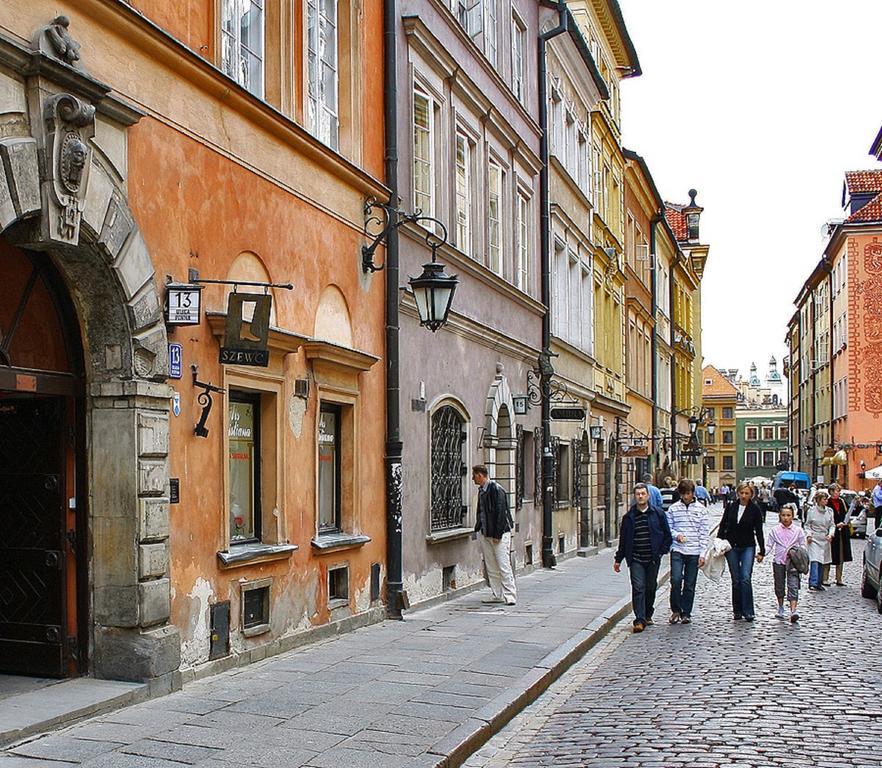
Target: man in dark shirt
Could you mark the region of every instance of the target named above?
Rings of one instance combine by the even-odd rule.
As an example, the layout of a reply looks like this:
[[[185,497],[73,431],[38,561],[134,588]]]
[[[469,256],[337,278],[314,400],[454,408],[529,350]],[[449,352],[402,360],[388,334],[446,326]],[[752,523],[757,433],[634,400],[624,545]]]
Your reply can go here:
[[[670,530],[666,517],[662,510],[649,505],[649,490],[644,483],[638,483],[634,489],[635,503],[622,520],[618,548],[614,560],[614,569],[616,573],[620,572],[622,560],[626,560],[629,568],[632,591],[632,603],[635,616],[633,627],[635,633],[642,632],[648,624],[652,624],[659,568],[661,557],[669,552],[672,542]]]

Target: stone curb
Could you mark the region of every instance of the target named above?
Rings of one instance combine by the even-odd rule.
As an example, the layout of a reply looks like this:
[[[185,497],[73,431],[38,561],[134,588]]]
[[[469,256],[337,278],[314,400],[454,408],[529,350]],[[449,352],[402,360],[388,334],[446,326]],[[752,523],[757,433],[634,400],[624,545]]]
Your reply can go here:
[[[614,603],[593,621],[539,661],[533,669],[475,713],[473,717],[433,744],[426,754],[430,757],[438,757],[435,763],[426,763],[426,768],[458,768],[517,715],[531,704],[571,667],[608,634],[631,612],[631,598],[627,596]],[[659,584],[667,583],[670,578],[670,567],[659,572]]]

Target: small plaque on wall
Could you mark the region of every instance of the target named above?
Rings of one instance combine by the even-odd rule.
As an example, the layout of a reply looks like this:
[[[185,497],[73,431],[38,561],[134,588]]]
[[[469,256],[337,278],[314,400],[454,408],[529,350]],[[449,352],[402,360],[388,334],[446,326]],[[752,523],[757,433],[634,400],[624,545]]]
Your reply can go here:
[[[170,504],[176,504],[180,503],[180,478],[169,478],[169,500]]]

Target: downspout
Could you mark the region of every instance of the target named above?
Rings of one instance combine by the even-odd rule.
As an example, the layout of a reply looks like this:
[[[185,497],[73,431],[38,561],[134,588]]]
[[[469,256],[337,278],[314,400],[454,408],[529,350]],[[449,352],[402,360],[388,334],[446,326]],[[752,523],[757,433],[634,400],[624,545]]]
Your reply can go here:
[[[551,382],[554,372],[551,362],[551,285],[550,262],[550,209],[546,47],[547,41],[568,31],[567,3],[563,0],[556,4],[559,20],[557,26],[539,35],[538,44],[538,99],[540,134],[540,245],[541,271],[541,300],[546,310],[542,318],[542,349],[539,362],[540,374],[542,436],[542,481],[543,485],[542,566],[550,569],[556,565],[556,559],[553,549],[552,527],[553,523],[553,488],[550,481],[553,476],[554,458],[551,449],[551,429],[550,406]]]
[[[670,378],[671,382],[671,413],[670,417],[671,435],[671,452],[672,464],[676,464],[679,460],[677,445],[676,420],[677,414],[677,393],[676,380],[677,376],[676,353],[676,349],[672,353]],[[671,327],[673,331],[675,312],[675,293],[674,270],[672,269],[669,276],[669,308]],[[675,255],[674,261],[672,267],[676,264],[678,257]]]
[[[654,476],[657,469],[656,465],[658,429],[658,368],[657,364],[658,348],[657,316],[658,312],[657,291],[657,257],[656,253],[657,243],[657,227],[663,219],[663,215],[660,211],[650,222],[650,254],[651,258],[650,269],[651,303],[651,309],[653,321],[653,331],[651,339],[651,389],[652,405],[651,458],[650,471]]]
[[[399,239],[397,226],[389,228],[386,242],[385,265],[385,296],[386,312],[385,335],[387,364],[386,375],[386,437],[385,454],[386,476],[387,551],[386,605],[388,618],[402,619],[403,597],[402,500],[402,465],[403,445],[400,432],[399,323]],[[384,0],[384,124],[386,184],[390,190],[390,217],[395,217],[398,203],[397,68],[396,42],[397,12],[395,0]]]

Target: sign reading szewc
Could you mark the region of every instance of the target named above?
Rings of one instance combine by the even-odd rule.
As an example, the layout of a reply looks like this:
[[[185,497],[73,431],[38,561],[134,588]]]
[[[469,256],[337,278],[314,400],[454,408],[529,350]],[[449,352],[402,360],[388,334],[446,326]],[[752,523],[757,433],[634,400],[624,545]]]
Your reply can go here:
[[[221,364],[267,367],[269,362],[268,340],[269,334],[269,322],[272,299],[270,294],[255,294],[234,292],[229,295],[225,327],[224,342],[220,349],[219,360]]]

